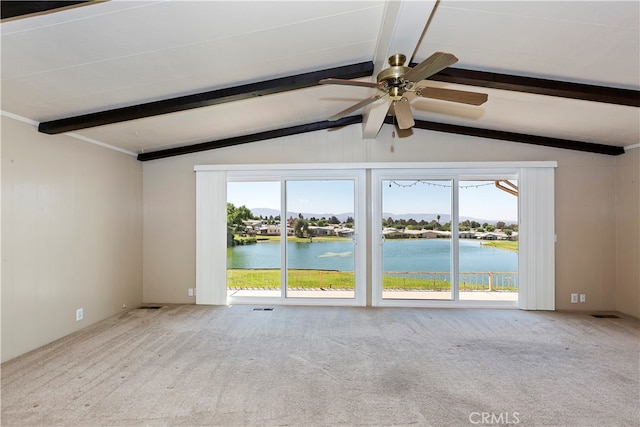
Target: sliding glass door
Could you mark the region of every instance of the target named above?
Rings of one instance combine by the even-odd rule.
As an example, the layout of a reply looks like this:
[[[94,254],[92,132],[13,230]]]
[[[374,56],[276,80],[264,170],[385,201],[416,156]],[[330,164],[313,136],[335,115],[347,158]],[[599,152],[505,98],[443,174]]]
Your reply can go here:
[[[196,276],[198,304],[218,304],[245,303],[416,306],[481,306],[552,310],[555,302],[554,245],[553,162],[524,162],[513,164],[431,164],[415,163],[404,165],[379,164],[325,165],[216,165],[196,167]]]
[[[283,173],[275,171],[256,180],[251,173],[229,174],[226,185],[227,199],[227,295],[231,302],[266,301],[303,301],[319,304],[328,299],[339,304],[363,305],[365,296],[364,280],[365,256],[364,236],[358,235],[365,222],[364,204],[364,172],[290,171]]]
[[[226,254],[227,274],[226,279],[228,295],[242,297],[278,297],[282,296],[281,275],[282,257],[280,247],[280,237],[281,217],[280,213],[281,197],[280,193],[281,185],[279,181],[233,181],[227,183],[227,249]]]
[[[458,185],[459,191],[459,244],[458,248],[459,258],[459,299],[465,301],[517,301],[519,284],[518,263],[519,242],[518,211],[518,183],[516,179],[506,180],[460,180]]]
[[[286,241],[287,278],[286,283],[286,296],[304,298],[355,298],[355,265],[354,261],[356,224],[354,219],[355,205],[354,201],[355,189],[354,180],[286,180],[286,200],[287,226],[290,231]]]
[[[462,303],[469,305],[517,305],[519,288],[518,271],[518,188],[516,172],[484,171],[471,175],[466,171],[405,170],[376,170],[372,172],[373,224],[373,279],[374,305],[458,305]]]
[[[382,194],[382,219],[381,223],[382,241],[382,299],[424,299],[451,300],[453,295],[451,284],[452,256],[451,224],[452,180],[403,179],[383,179],[380,183]]]

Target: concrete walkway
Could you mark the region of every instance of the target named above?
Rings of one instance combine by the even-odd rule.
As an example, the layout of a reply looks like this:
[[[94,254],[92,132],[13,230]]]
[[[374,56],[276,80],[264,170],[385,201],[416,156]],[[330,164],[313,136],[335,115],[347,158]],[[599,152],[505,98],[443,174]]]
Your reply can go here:
[[[448,292],[399,291],[385,291],[383,297],[386,299],[405,299],[428,300],[450,300],[452,295]],[[478,291],[476,292],[460,292],[460,300],[469,301],[510,301],[514,302],[518,300],[518,292],[500,292]],[[290,290],[287,295],[296,298],[354,298],[354,292],[350,290]],[[244,290],[228,290],[228,296],[241,297],[280,297],[280,290],[242,289]]]

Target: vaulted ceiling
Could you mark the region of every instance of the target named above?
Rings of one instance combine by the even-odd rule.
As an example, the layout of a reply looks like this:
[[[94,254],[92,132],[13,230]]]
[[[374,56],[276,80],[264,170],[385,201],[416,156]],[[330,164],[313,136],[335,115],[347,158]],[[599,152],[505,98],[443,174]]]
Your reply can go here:
[[[2,2],[2,114],[34,124],[43,133],[61,133],[135,154],[146,160],[337,126],[361,126],[363,138],[374,140],[382,125],[394,126],[385,101],[377,101],[336,122],[326,121],[330,116],[376,93],[374,88],[317,84],[319,79],[330,77],[375,82],[375,75],[388,66],[387,58],[395,53],[404,53],[413,66],[438,51],[453,53],[460,61],[425,80],[421,85],[488,93],[488,101],[479,107],[425,98],[409,97],[416,127],[615,155],[640,142],[640,3],[635,1],[615,2],[438,1],[181,1]],[[37,12],[24,5],[48,2],[48,10]]]

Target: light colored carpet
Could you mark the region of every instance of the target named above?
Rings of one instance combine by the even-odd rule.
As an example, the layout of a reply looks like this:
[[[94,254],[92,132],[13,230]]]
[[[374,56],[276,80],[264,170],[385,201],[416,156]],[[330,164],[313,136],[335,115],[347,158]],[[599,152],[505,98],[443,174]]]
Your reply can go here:
[[[291,426],[382,425],[472,426],[477,425],[567,426],[640,426],[640,321],[631,318],[597,319],[586,313],[528,312],[513,310],[293,307],[275,307],[274,311],[251,311],[251,306],[211,307],[186,305],[166,307],[158,310],[136,309],[107,320],[2,365],[2,426],[77,426],[109,425],[126,426],[180,426],[287,425]]]

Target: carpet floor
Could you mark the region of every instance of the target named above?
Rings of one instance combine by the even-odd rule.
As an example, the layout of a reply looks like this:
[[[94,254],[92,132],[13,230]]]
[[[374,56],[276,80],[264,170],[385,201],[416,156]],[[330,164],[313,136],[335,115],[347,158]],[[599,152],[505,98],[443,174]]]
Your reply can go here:
[[[134,309],[106,320],[1,365],[2,426],[330,426],[341,425],[376,426],[416,425],[433,426],[515,425],[526,426],[640,426],[640,321],[629,317],[596,318],[587,313],[531,312],[514,310],[309,307],[277,306],[271,311],[253,310],[251,306],[216,307],[187,305],[170,305],[157,309]]]

